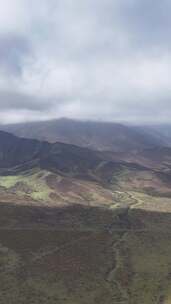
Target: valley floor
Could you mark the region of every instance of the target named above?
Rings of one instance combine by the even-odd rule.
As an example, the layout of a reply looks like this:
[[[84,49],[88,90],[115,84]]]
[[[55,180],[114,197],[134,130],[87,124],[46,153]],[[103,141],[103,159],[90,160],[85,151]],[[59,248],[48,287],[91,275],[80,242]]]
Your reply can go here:
[[[58,304],[96,304],[109,304],[113,303],[120,304],[171,304],[171,216],[170,199],[164,198],[155,198],[139,193],[115,192],[115,201],[113,205],[98,207],[94,206],[73,205],[61,207],[36,206],[5,203],[0,203],[0,304]]]

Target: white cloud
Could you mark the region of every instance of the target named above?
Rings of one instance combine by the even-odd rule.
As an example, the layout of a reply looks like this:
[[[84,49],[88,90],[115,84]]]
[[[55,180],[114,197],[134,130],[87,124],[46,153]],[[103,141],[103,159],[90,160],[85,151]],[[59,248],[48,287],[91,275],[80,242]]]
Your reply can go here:
[[[162,13],[160,17],[160,4],[157,0],[155,7],[148,5],[146,0],[129,1],[125,4],[123,0],[74,1],[68,0],[49,1],[45,0],[15,0],[11,1],[7,0],[3,4],[0,0],[0,59],[0,107],[3,112],[3,121],[11,122],[19,120],[26,120],[45,119],[63,116],[82,118],[113,120],[158,120],[162,117],[169,121],[171,112],[171,82],[170,78],[171,58],[169,51],[168,39],[162,35],[168,31],[161,20],[168,20],[167,12],[169,3],[164,0]],[[162,26],[156,26],[155,36],[152,30],[155,23],[159,16]],[[148,21],[148,31],[145,25]],[[7,56],[3,56],[4,49]],[[143,16],[139,15],[142,10]]]

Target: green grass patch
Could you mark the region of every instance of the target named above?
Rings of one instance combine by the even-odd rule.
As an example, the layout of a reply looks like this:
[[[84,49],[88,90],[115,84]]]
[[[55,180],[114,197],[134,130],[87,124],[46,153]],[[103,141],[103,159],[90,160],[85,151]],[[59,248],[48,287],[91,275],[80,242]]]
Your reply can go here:
[[[15,186],[16,183],[22,180],[22,176],[1,176],[0,179],[0,186],[4,187],[4,188],[8,189],[14,186]]]
[[[50,173],[44,170],[44,171],[37,170],[39,171],[27,172],[23,175],[7,176],[0,176],[0,186],[3,187],[8,190],[12,190],[15,186],[15,190],[16,194],[21,195],[26,194],[28,195],[35,200],[50,200],[49,196],[52,191],[48,186],[46,182],[46,178],[45,177]]]

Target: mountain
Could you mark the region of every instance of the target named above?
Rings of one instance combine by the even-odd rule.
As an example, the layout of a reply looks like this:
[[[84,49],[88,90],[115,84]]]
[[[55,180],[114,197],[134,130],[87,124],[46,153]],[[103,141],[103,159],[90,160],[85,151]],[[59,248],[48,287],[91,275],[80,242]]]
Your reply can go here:
[[[9,132],[21,137],[36,139],[50,142],[51,143],[57,142],[61,142],[69,144],[73,144],[82,147],[86,147],[94,150],[105,151],[123,152],[124,151],[142,150],[146,148],[157,146],[161,144],[161,140],[155,136],[146,132],[144,135],[143,130],[134,127],[121,125],[122,124],[100,122],[84,121],[73,120],[67,119],[57,119],[59,120],[54,120],[42,122],[37,122],[20,124],[4,125],[0,126],[1,130]]]
[[[89,170],[93,169],[102,161],[103,155],[89,149],[67,144],[61,143],[57,143],[51,144],[47,142],[29,139],[21,138],[6,132],[0,130],[0,169],[4,171],[17,170],[17,169],[22,171],[26,168],[30,168],[38,166],[42,169],[48,169],[56,172],[60,172],[64,174],[71,174],[80,176],[85,174],[85,179]]]
[[[145,136],[151,136],[159,142],[164,146],[171,146],[171,124],[160,124],[156,125],[152,125],[138,126],[135,128],[137,129],[144,133]]]
[[[171,266],[170,261],[171,239],[171,148],[165,147],[146,148],[140,152],[134,151],[120,153],[96,151],[90,149],[63,143],[51,143],[34,139],[26,139],[1,131],[0,136],[0,303],[5,304],[39,303],[82,304],[109,304],[114,303],[131,304],[166,304],[170,302],[171,278],[170,280]]]
[[[38,183],[44,179],[44,184],[52,197],[58,194],[58,190],[63,187],[64,193],[68,189],[75,193],[79,192],[81,197],[81,191],[77,191],[80,187],[85,188],[85,192],[87,192],[86,184],[89,183],[89,190],[92,188],[94,192],[94,198],[101,190],[101,197],[103,191],[112,201],[112,189],[121,190],[135,190],[147,192],[147,190],[156,193],[164,193],[170,195],[171,165],[171,148],[167,148],[149,149],[139,153],[137,159],[134,153],[132,159],[127,160],[123,157],[118,160],[112,154],[111,156],[103,152],[99,152],[76,146],[60,143],[51,144],[47,142],[41,142],[36,140],[20,138],[2,131],[0,133],[0,172],[3,176],[1,186],[10,180],[14,188],[20,192],[30,192],[28,185],[33,173],[33,180]],[[85,201],[89,197],[85,194]]]

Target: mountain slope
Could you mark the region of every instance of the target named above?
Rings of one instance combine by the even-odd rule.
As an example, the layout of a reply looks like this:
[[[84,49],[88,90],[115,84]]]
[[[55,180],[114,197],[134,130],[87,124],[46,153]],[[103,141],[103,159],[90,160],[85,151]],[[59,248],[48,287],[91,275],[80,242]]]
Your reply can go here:
[[[83,147],[87,147],[95,150],[106,151],[113,151],[118,152],[125,151],[140,150],[158,145],[160,144],[160,140],[150,134],[145,134],[140,130],[136,130],[136,128],[129,126],[125,126],[120,124],[112,123],[95,122],[87,121],[80,121],[65,119],[55,120],[42,122],[28,123],[22,124],[4,125],[0,127],[1,129],[12,133],[18,136],[23,137],[36,139],[43,140],[53,143],[58,141],[64,143],[77,145]]]
[[[144,158],[138,158],[131,162],[121,159],[117,161],[107,156],[106,153],[98,152],[77,146],[60,143],[56,143],[52,144],[36,140],[20,138],[2,131],[0,133],[0,175],[1,196],[9,195],[13,194],[14,200],[16,194],[21,196],[26,195],[28,199],[37,199],[38,201],[57,202],[83,202],[112,203],[113,197],[113,191],[136,191],[153,194],[170,196],[171,180],[171,148],[156,150],[156,158],[153,156],[154,150],[145,150],[144,154]],[[154,165],[150,167],[144,160],[144,159]]]
[[[21,165],[25,165],[33,162],[33,166],[35,166],[35,163],[43,168],[44,167],[55,169],[61,171],[65,172],[78,171],[86,171],[90,167],[96,165],[100,160],[96,153],[90,150],[81,148],[76,146],[59,143],[51,144],[46,142],[42,142],[35,140],[20,138],[6,132],[0,131],[0,168],[8,168]]]
[[[143,135],[151,136],[161,143],[164,146],[171,146],[171,124],[157,124],[159,125],[155,125],[147,126],[137,127],[138,129],[139,130],[145,134]]]

